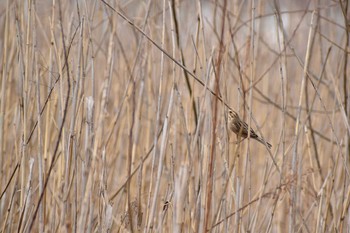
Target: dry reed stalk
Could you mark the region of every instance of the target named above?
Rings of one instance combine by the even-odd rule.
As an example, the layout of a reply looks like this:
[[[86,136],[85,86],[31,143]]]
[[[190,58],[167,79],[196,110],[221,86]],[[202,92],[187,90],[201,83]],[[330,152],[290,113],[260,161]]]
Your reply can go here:
[[[4,27],[4,34],[3,49],[4,47],[2,58],[2,76],[1,85],[1,89],[0,118],[0,164],[3,164],[4,140],[4,129],[5,113],[6,99],[5,97],[7,84],[6,80],[8,79],[8,70],[7,66],[9,65],[7,60],[8,58],[8,51],[9,43],[8,45],[9,33],[9,0],[7,0],[6,3],[6,13]],[[3,181],[4,180],[0,179],[0,187],[3,187]],[[0,170],[2,170],[1,166]]]
[[[38,1],[0,1],[1,57],[0,108],[0,228],[2,232],[108,231],[113,232],[237,232],[242,231],[283,232],[289,228],[291,214],[295,216],[294,232],[347,232],[349,228],[349,187],[348,140],[349,136],[348,65],[348,31],[346,15],[348,8],[344,2],[333,2],[330,6],[314,2],[309,5],[299,2],[279,2],[269,5],[267,1],[251,2],[225,1],[147,1],[144,5],[129,1],[93,1],[72,2],[65,0],[48,2]],[[275,146],[271,154],[262,146],[245,141],[239,145],[233,145],[228,134],[225,114],[228,108],[234,106],[247,116],[247,123],[261,135],[262,130]],[[311,16],[315,9],[314,26],[308,41]],[[214,64],[212,57],[219,57],[222,61]],[[306,47],[308,52],[304,59],[300,57]],[[295,137],[299,137],[299,144],[294,146]],[[220,47],[226,51],[218,56]],[[126,217],[124,222],[119,221],[119,216]],[[217,84],[214,77],[221,77]],[[223,18],[226,26],[222,27]]]
[[[155,184],[152,201],[150,207],[149,217],[147,214],[148,222],[146,228],[146,232],[149,232],[151,226],[153,227],[154,216],[157,205],[158,199],[158,195],[164,163],[165,152],[167,144],[168,137],[169,131],[169,122],[171,121],[171,117],[173,109],[174,89],[174,85],[170,94],[168,107],[165,118],[163,128],[163,133],[160,146],[158,165],[158,169],[156,173],[156,177]],[[163,96],[162,90],[163,86],[164,72],[163,74],[164,68],[164,53],[161,54],[160,73],[160,78],[158,95],[157,114],[157,123],[160,119],[160,109]],[[166,7],[165,0],[163,2],[163,16],[162,23],[163,21],[162,34],[162,45],[164,45],[165,35],[165,5]],[[155,159],[157,149],[155,150],[154,157],[154,161],[155,163],[156,157]],[[155,137],[155,146],[157,141]],[[152,168],[153,167],[154,162],[152,164]]]
[[[299,132],[300,132],[299,128],[301,113],[301,106],[303,98],[303,94],[307,72],[309,68],[309,64],[311,57],[312,39],[314,32],[313,25],[314,13],[311,19],[311,23],[308,40],[308,43],[305,56],[305,60],[304,71],[301,84],[300,91],[298,108],[297,119],[295,127],[295,133],[294,135],[295,139],[293,151],[291,173],[292,177],[298,176],[299,172],[297,170],[297,165],[302,166],[298,159],[299,153],[296,151],[298,150]],[[295,232],[295,226],[296,210],[298,203],[297,197],[299,194],[295,185],[292,185],[291,192],[291,203],[289,213],[289,232]]]

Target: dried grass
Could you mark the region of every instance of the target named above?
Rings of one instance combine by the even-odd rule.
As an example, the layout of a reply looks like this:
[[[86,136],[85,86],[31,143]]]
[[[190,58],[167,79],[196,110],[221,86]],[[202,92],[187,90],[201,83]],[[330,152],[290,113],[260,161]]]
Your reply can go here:
[[[34,1],[7,1],[0,2],[1,55],[0,134],[0,232],[249,232],[350,232],[350,176],[349,165],[350,126],[349,80],[349,2],[314,1],[307,4],[300,1],[159,1]],[[227,108],[234,108],[256,132],[273,144],[272,151],[251,139],[235,144],[236,137],[227,127]]]

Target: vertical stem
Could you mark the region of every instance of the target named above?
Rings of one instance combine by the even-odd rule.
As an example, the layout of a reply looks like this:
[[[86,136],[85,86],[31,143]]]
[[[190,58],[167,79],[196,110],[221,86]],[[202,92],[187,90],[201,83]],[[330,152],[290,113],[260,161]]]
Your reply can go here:
[[[255,75],[255,21],[255,0],[251,0],[251,16],[250,47],[250,76],[249,78],[250,82],[249,86],[252,87]],[[246,159],[246,170],[245,168],[246,173],[245,177],[247,177],[248,181],[248,194],[249,202],[251,199],[251,169],[250,164],[251,166],[250,145],[250,139],[249,141],[251,130],[252,106],[252,97],[253,89],[254,88],[249,88],[249,106],[248,131],[248,145]],[[248,218],[247,227],[248,231],[250,231],[251,213],[251,208],[249,205],[248,210]],[[243,190],[245,190],[245,184],[243,184]],[[246,179],[244,179],[245,183]]]
[[[8,28],[9,20],[9,0],[7,0],[6,7],[5,25],[4,34],[3,54],[2,63],[3,71],[2,69],[1,90],[1,94],[0,116],[0,177],[4,177],[3,174],[3,160],[2,162],[3,154],[4,131],[5,111],[5,105],[6,101],[5,96],[6,89],[7,71],[7,54],[9,31],[9,26]],[[2,185],[2,178],[0,178],[0,187],[4,187]],[[0,217],[1,219],[1,214]]]
[[[311,23],[309,33],[307,49],[306,53],[305,58],[304,70],[300,89],[300,93],[299,100],[297,116],[295,128],[295,132],[294,136],[295,138],[293,150],[292,159],[291,176],[294,181],[298,176],[297,172],[298,160],[298,144],[300,129],[300,121],[302,105],[303,96],[305,85],[310,59],[312,43],[312,36],[314,32],[313,27],[313,20],[315,12],[313,12],[311,19]],[[289,232],[291,233],[295,232],[295,218],[297,210],[297,190],[296,183],[292,181],[291,186],[291,197],[289,213]]]
[[[150,184],[148,200],[148,204],[147,208],[151,208],[150,209],[149,215],[146,216],[146,220],[147,224],[145,230],[146,233],[148,233],[150,228],[152,227],[154,214],[155,212],[157,196],[159,187],[157,184],[159,184],[159,180],[154,189],[152,204],[151,201],[151,196],[153,181],[153,171],[155,170],[157,153],[157,148],[158,144],[157,135],[160,119],[161,110],[162,92],[163,83],[164,75],[164,53],[161,53],[160,71],[160,75],[158,92],[157,109],[155,126],[154,145],[155,149],[154,150],[152,161],[152,167]],[[163,5],[162,28],[162,38],[161,47],[163,48],[165,40],[165,0],[163,0]],[[158,170],[158,174],[162,172],[162,159],[159,159]],[[165,130],[163,134],[163,139],[167,133]],[[161,153],[157,155],[161,158]],[[165,129],[165,124],[163,127]]]
[[[131,99],[132,97],[131,104],[131,124],[129,132],[129,141],[128,148],[127,167],[127,177],[131,177],[131,172],[132,160],[133,152],[132,154],[133,136],[133,132],[135,120],[135,104],[136,106],[135,99],[135,81],[133,81]],[[131,179],[129,179],[127,183],[126,189],[127,191],[127,198],[128,212],[130,225],[131,231],[132,233],[134,232],[133,217],[131,205],[131,200],[130,187]]]
[[[344,56],[343,77],[343,81],[344,101],[344,109],[347,117],[350,122],[349,112],[350,110],[350,105],[349,101],[350,97],[348,91],[347,71],[348,67],[348,55],[349,57],[348,51],[350,43],[350,39],[349,36],[350,32],[349,30],[348,11],[348,1],[345,1],[345,5],[343,5],[342,1],[339,1],[343,12],[344,22],[346,32],[345,33],[345,43]],[[350,158],[350,148],[349,150],[350,144],[350,135],[348,131],[347,132],[347,137],[346,150],[348,157],[349,160]]]
[[[24,201],[24,192],[26,173],[26,168],[25,164],[26,160],[26,141],[25,141],[27,137],[27,111],[28,105],[27,107],[28,102],[27,98],[28,93],[26,92],[28,91],[29,67],[30,44],[31,24],[31,15],[32,5],[31,0],[29,0],[28,3],[27,21],[26,42],[26,52],[25,50],[26,59],[24,64],[25,64],[25,68],[23,76],[23,80],[22,85],[23,85],[22,94],[23,117],[23,123],[22,128],[23,126],[22,145],[22,151],[21,164],[24,166],[21,166],[21,193],[20,206],[23,207]]]
[[[212,140],[211,144],[211,148],[208,165],[208,171],[206,187],[206,193],[205,212],[203,228],[203,233],[207,233],[207,229],[212,228],[209,226],[211,209],[212,202],[213,182],[214,175],[215,153],[216,148],[215,148],[217,136],[216,135],[217,116],[218,110],[218,97],[213,102],[214,106],[213,107],[212,134],[211,139]],[[226,16],[227,4],[227,0],[224,1],[222,16],[222,23],[220,41],[219,48],[219,52],[217,61],[215,65],[217,71],[215,75],[214,89],[214,93],[219,96],[219,87],[220,81],[221,65],[223,57],[224,51],[225,22]]]

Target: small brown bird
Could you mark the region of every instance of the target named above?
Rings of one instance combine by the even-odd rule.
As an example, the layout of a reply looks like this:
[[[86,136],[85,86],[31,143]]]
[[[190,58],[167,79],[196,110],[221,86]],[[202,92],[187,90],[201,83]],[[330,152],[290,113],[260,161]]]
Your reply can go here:
[[[229,110],[228,115],[228,119],[229,127],[237,136],[239,135],[244,139],[248,137],[248,126],[245,122],[241,120],[236,112],[232,110]],[[261,137],[258,136],[252,128],[250,128],[250,137],[256,140],[265,145],[265,142],[270,150],[272,146],[269,142],[264,141]]]

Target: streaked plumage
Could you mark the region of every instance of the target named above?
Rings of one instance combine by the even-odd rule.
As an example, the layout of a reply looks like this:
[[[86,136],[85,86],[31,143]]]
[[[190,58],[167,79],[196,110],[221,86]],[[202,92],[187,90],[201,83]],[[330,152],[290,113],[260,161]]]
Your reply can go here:
[[[245,122],[241,120],[236,112],[232,110],[229,110],[228,115],[228,119],[229,127],[236,135],[240,135],[243,138],[247,138],[248,136],[248,126]],[[266,142],[256,134],[254,130],[251,127],[250,129],[250,137],[256,140],[265,145],[265,143],[267,144],[268,148],[271,148],[272,146],[270,143]]]

